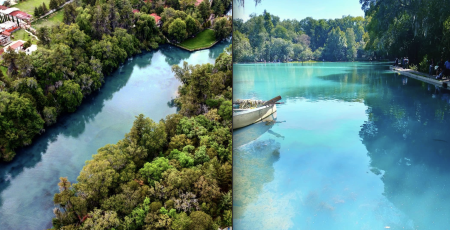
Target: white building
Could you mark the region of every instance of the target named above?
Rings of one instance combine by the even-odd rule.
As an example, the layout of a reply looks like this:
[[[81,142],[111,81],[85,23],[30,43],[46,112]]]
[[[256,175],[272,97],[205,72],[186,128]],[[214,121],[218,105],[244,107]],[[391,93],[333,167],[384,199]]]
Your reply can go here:
[[[4,51],[7,52],[9,51],[9,47],[10,48],[16,52],[17,53],[22,50],[23,46],[23,45],[25,42],[21,40],[14,42],[9,45],[4,47]]]
[[[25,51],[27,55],[31,55],[32,53],[33,52],[37,50],[37,45],[32,45],[25,50]]]

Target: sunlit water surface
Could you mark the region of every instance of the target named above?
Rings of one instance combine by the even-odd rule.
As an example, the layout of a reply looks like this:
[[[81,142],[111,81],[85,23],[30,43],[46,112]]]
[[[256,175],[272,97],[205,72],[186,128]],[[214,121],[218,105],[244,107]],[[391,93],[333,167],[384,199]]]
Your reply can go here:
[[[234,229],[309,229],[313,230],[346,229],[450,229],[450,97],[448,91],[390,72],[387,64],[357,63],[316,63],[300,64],[234,64],[234,99],[255,99],[268,100],[280,94],[285,104],[277,106],[276,123],[261,123],[234,131],[233,192],[234,197],[233,216]]]
[[[135,117],[141,113],[156,121],[176,112],[176,108],[170,106],[169,101],[177,96],[177,88],[180,84],[171,71],[171,66],[185,61],[192,65],[215,62],[215,58],[229,45],[231,41],[223,41],[210,49],[191,53],[175,47],[165,45],[160,47],[157,51],[147,52],[130,59],[112,75],[107,77],[101,90],[86,98],[76,112],[59,118],[58,123],[47,129],[43,135],[35,139],[32,145],[19,151],[13,162],[0,164],[0,229],[45,229],[51,227],[51,220],[54,216],[52,211],[54,207],[53,196],[58,190],[59,177],[66,177],[74,183],[86,160],[90,160],[99,148],[107,144],[113,144],[122,139],[132,126]]]

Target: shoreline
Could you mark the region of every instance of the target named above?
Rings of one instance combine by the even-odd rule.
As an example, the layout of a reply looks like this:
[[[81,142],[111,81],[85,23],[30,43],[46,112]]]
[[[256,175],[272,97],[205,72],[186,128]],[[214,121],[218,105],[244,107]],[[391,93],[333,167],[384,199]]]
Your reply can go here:
[[[33,144],[36,139],[40,137],[45,133],[47,129],[53,127],[58,123],[58,119],[59,119],[70,114],[76,113],[78,111],[79,107],[83,105],[90,96],[101,91],[105,84],[103,82],[102,85],[96,90],[87,95],[84,95],[80,104],[74,112],[68,112],[66,111],[59,114],[56,119],[56,122],[52,124],[48,125],[44,124],[42,128],[43,132],[32,137],[32,141],[31,144],[27,145],[20,146],[15,149],[14,148],[15,156],[9,161],[0,161],[0,162],[8,164],[14,161],[16,156],[17,156],[18,151],[19,151]],[[131,58],[133,58],[137,56],[142,55],[148,52],[157,51],[159,50],[161,46],[165,45],[169,45],[173,46],[173,44],[169,42],[165,43],[160,43],[158,44],[158,48],[149,50],[141,49],[139,53],[134,54],[126,58],[124,62],[119,64],[120,65],[109,74],[108,75],[104,75],[104,78],[112,76],[114,72],[118,71],[122,65],[126,64],[129,60]]]
[[[299,63],[340,63],[357,62],[380,62],[378,63],[387,62],[389,61],[372,61],[369,60],[365,61],[328,61],[308,61],[302,62],[298,61],[284,62],[233,62],[233,64],[282,64]]]
[[[394,66],[389,66],[389,69],[396,73],[415,79],[419,80],[423,82],[431,84],[447,89],[449,87],[444,85],[445,82],[446,84],[450,83],[450,79],[442,80],[443,81],[434,79],[434,76],[409,69],[404,69],[400,67]]]

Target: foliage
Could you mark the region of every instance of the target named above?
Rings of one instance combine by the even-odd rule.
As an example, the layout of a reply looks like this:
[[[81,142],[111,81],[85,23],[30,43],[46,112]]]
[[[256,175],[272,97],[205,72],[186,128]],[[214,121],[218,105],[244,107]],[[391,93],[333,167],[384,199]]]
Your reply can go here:
[[[21,95],[17,92],[9,93],[1,90],[0,95],[0,114],[1,112],[0,121],[0,159],[6,161],[10,161],[15,155],[14,149],[20,146],[31,144],[34,135],[38,134],[43,127],[44,121],[38,113],[31,100]]]
[[[418,0],[404,1],[389,0],[383,1],[377,1],[359,0],[368,20],[366,28],[368,32],[366,48],[381,57],[388,58],[393,58],[408,57],[411,63],[417,64],[423,60],[426,54],[429,59],[438,60],[442,58],[447,59],[450,55],[449,24],[450,12],[446,10],[450,6],[450,2],[441,0],[417,1]],[[423,71],[427,73],[429,69],[419,68],[419,70]]]
[[[174,73],[182,83],[181,90],[188,89],[198,90],[206,95],[205,101],[216,101],[212,107],[202,104],[205,109],[203,113],[194,113],[187,117],[180,114],[170,115],[157,123],[141,114],[137,116],[129,133],[121,140],[115,144],[109,144],[99,149],[92,159],[86,162],[75,184],[71,184],[66,178],[60,178],[60,192],[54,195],[55,217],[52,222],[54,228],[74,229],[215,229],[231,225],[231,191],[232,173],[231,152],[232,146],[231,121],[226,119],[230,118],[231,100],[231,54],[225,53],[217,57],[215,65],[210,64],[190,66],[186,63],[183,68],[174,65]],[[190,93],[183,93],[177,100],[186,103],[193,99]],[[46,107],[46,121],[52,122],[54,108]],[[211,83],[206,89],[198,83],[207,78]],[[218,106],[221,115],[216,114]],[[216,88],[220,81],[221,86]]]
[[[365,30],[365,26],[367,22],[363,17],[357,17],[345,16],[340,19],[326,20],[322,19],[316,20],[309,17],[301,20],[281,20],[276,16],[264,11],[262,15],[253,15],[245,22],[240,19],[233,19],[233,43],[235,47],[234,51],[236,55],[233,56],[235,62],[270,61],[279,61],[286,62],[292,60],[305,61],[313,59],[318,60],[324,59],[331,61],[351,61],[369,56],[365,50],[364,34],[368,34]]]
[[[231,18],[225,17],[217,19],[216,20],[214,24],[214,32],[216,39],[221,40],[227,37],[231,34]]]
[[[69,112],[74,112],[81,103],[84,97],[99,89],[103,83],[105,75],[110,74],[131,56],[141,52],[141,49],[156,49],[159,43],[164,41],[156,25],[153,17],[143,14],[133,14],[131,4],[128,0],[103,2],[87,1],[79,6],[76,2],[65,5],[64,10],[58,11],[55,15],[48,18],[49,23],[44,23],[45,18],[36,22],[39,49],[28,56],[23,53],[7,52],[3,55],[3,63],[7,67],[6,76],[1,79],[2,91],[8,92],[7,101],[3,101],[2,119],[6,119],[0,131],[1,160],[11,160],[16,148],[30,144],[33,137],[38,134],[44,129],[44,125],[54,124],[62,113]],[[152,154],[158,155],[167,140],[167,136],[162,135],[163,141],[156,143],[152,136],[144,136],[146,143],[145,148],[149,148]],[[42,1],[32,7],[42,15],[49,4],[53,10],[56,6],[63,5],[63,0]],[[25,110],[20,116],[26,113],[28,117],[3,116],[3,114],[11,114],[19,104],[21,109]],[[157,130],[165,130],[164,125],[154,124]],[[154,132],[159,136],[164,132]],[[54,25],[49,28],[45,25]],[[149,125],[149,130],[154,126]]]
[[[180,114],[187,116],[202,114],[206,113],[208,109],[206,102],[208,98],[213,99],[217,96],[224,93],[224,91],[232,85],[232,75],[231,68],[227,67],[216,73],[217,69],[222,68],[220,64],[224,59],[229,61],[225,63],[231,64],[228,59],[232,56],[227,54],[221,54],[216,60],[216,65],[207,64],[192,66],[185,62],[183,63],[183,67],[176,65],[172,67],[172,71],[175,73],[175,77],[183,83],[179,88],[180,98],[176,98],[176,102],[181,105]]]
[[[179,18],[177,18],[170,24],[168,32],[171,37],[176,41],[180,42],[182,41],[187,37],[186,24],[184,21]]]
[[[428,58],[428,57],[429,56],[425,55],[422,60],[419,64],[418,69],[421,72],[427,73],[429,72],[429,68],[430,64]]]
[[[169,159],[165,158],[160,157],[162,158],[157,158],[150,163],[150,162],[145,163],[144,168],[140,169],[140,171],[139,171],[144,177],[148,178],[148,181],[150,185],[154,186],[154,182],[160,180],[163,172],[172,167],[173,166],[169,165]]]

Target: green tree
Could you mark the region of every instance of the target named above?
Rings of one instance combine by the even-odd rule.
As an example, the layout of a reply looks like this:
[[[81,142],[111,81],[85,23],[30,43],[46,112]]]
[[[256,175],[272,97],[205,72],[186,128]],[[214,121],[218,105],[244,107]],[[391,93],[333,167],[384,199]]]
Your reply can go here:
[[[44,14],[48,12],[48,9],[44,1],[42,4],[42,10],[43,14]]]
[[[40,12],[38,7],[35,7],[34,10],[34,15],[35,17],[39,17],[40,16]]]
[[[199,13],[201,17],[203,20],[207,20],[209,18],[210,14],[210,5],[208,0],[205,0],[201,2],[198,7]]]
[[[355,36],[354,32],[352,28],[347,28],[346,32],[347,50],[347,60],[352,61],[354,61],[357,56],[357,45],[355,40]]]
[[[180,42],[186,39],[187,35],[186,28],[186,24],[182,19],[178,18],[177,18],[170,24],[169,29],[168,31],[171,37],[174,38],[175,41]]]
[[[274,30],[273,33],[273,35],[277,38],[281,38],[286,40],[290,39],[289,38],[288,34],[287,29],[280,25],[277,25]]]
[[[268,32],[270,37],[271,37],[271,34],[274,27],[272,21],[271,15],[267,12],[266,11],[265,9],[263,14],[264,18],[264,27],[267,32]]]
[[[195,211],[191,213],[190,218],[192,221],[190,225],[189,229],[195,230],[212,229],[213,229],[213,223],[214,225],[212,218],[207,214],[201,211]]]
[[[0,110],[2,114],[0,117],[0,149],[3,149],[0,153],[1,159],[5,161],[10,161],[15,155],[14,149],[21,146],[31,144],[34,136],[40,132],[43,127],[44,121],[38,113],[30,100],[21,96],[17,92],[9,93],[4,91],[0,91]]]
[[[243,34],[238,31],[234,31],[236,32],[233,32],[233,41],[234,47],[233,52],[234,52],[232,57],[235,63],[236,62],[250,62],[254,61],[254,58],[251,45],[250,44],[249,39]]]
[[[195,19],[188,15],[185,21],[186,25],[186,29],[188,36],[190,36],[197,33],[200,26],[200,24]]]
[[[327,57],[328,58],[333,61],[341,61],[346,59],[347,43],[345,35],[345,33],[341,31],[339,27],[335,28],[333,28],[329,33],[324,52],[326,53]]]
[[[214,34],[217,40],[221,40],[228,37],[231,34],[232,30],[231,26],[231,22],[228,18],[224,17],[217,19],[216,20],[214,24]]]
[[[58,4],[56,0],[50,0],[49,6],[51,10],[52,8],[54,10],[58,8]]]
[[[57,96],[59,104],[67,111],[70,112],[74,112],[76,109],[81,103],[83,96],[79,85],[71,80],[65,80],[63,84],[57,91]]]
[[[159,181],[162,177],[162,173],[166,171],[168,169],[173,167],[169,164],[169,160],[167,158],[159,157],[157,158],[151,162],[149,162],[145,163],[144,167],[138,171],[143,175],[143,176],[147,178],[149,184],[153,186],[155,185],[155,181]]]

